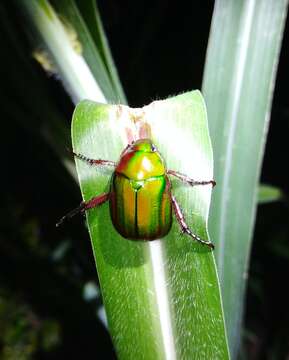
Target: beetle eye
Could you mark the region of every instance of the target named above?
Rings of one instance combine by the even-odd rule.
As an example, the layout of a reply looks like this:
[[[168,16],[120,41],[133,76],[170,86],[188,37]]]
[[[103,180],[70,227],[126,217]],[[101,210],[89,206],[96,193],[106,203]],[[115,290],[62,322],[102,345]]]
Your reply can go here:
[[[127,149],[128,149],[132,150],[134,146],[135,142],[136,141],[133,141],[127,145]]]
[[[154,152],[157,150],[155,146],[155,145],[152,144],[151,147],[151,151]]]

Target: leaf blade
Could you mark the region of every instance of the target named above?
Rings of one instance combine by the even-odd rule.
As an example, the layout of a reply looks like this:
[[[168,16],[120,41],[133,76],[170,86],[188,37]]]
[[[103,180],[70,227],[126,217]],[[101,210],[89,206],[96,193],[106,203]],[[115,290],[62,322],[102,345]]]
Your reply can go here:
[[[77,4],[88,27],[95,44],[97,44],[98,49],[111,80],[112,83],[119,100],[122,104],[126,104],[127,102],[118,74],[110,49],[106,35],[103,26],[101,19],[100,13],[96,1],[90,0],[85,2],[77,0]]]
[[[110,83],[105,70],[100,61],[98,62],[99,66],[98,71],[98,78],[95,78],[90,68],[82,55],[75,47],[71,37],[75,36],[75,32],[73,28],[69,30],[61,20],[50,3],[46,0],[36,1],[38,0],[24,1],[23,2],[16,0],[19,7],[22,8],[29,22],[37,35],[42,41],[52,59],[57,70],[57,75],[59,75],[67,91],[71,96],[74,102],[76,103],[83,99],[87,98],[92,100],[106,102],[111,96],[113,99],[113,93],[110,87]],[[98,57],[94,60],[97,61]]]
[[[228,355],[219,290],[213,255],[207,250],[194,243],[187,236],[180,236],[178,225],[174,222],[172,230],[166,238],[147,243],[139,241],[134,242],[124,239],[113,230],[109,216],[108,203],[99,208],[88,212],[87,217],[110,330],[120,359],[133,359],[143,357],[147,359],[180,358],[200,359],[205,358],[226,359]],[[145,114],[145,122],[151,129],[152,139],[157,145],[169,168],[176,168],[192,177],[199,178],[203,176],[212,177],[212,156],[206,121],[206,111],[200,92],[192,92],[178,97],[156,102],[142,109],[133,110],[126,107],[101,105],[90,102],[81,102],[74,112],[72,133],[74,150],[89,156],[117,161],[120,153],[127,143],[126,136],[128,114],[134,112],[134,121],[138,114]],[[188,223],[201,237],[208,238],[206,227],[211,188],[193,189],[173,181],[174,192],[187,216]],[[95,190],[99,193],[109,191],[109,174],[105,171],[98,171],[98,176],[84,164],[76,162],[85,201],[96,195]],[[188,166],[193,161],[203,160],[202,166]],[[194,222],[187,212],[188,207],[195,214]]]
[[[217,243],[216,256],[223,296],[229,343],[232,358],[236,358],[240,339],[240,331],[243,308],[243,302],[249,255],[256,210],[257,190],[268,125],[276,69],[281,43],[287,4],[287,0],[259,2],[255,1],[239,2],[218,0],[215,5],[203,82],[203,90],[207,103],[213,147],[215,156],[217,189],[213,196],[210,224],[210,230]]]
[[[258,204],[264,204],[269,203],[280,200],[282,199],[283,195],[282,191],[278,188],[270,185],[264,184],[260,184],[259,188],[258,189]]]

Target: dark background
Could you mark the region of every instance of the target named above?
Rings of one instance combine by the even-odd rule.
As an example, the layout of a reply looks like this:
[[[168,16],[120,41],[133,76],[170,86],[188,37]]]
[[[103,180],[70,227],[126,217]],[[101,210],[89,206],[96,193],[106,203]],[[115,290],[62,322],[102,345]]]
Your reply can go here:
[[[1,160],[0,253],[0,358],[19,358],[17,351],[21,350],[24,359],[42,359],[85,358],[89,356],[100,356],[107,359],[115,358],[108,334],[96,314],[101,304],[99,296],[87,302],[83,296],[83,286],[89,281],[96,281],[96,273],[88,236],[82,218],[77,218],[59,230],[55,230],[55,223],[68,210],[80,202],[80,194],[77,186],[39,132],[44,123],[43,117],[32,117],[32,107],[27,100],[30,95],[29,78],[24,81],[27,61],[45,90],[69,124],[74,106],[55,77],[48,77],[31,57],[29,51],[29,43],[24,35],[22,18],[13,3],[5,2],[0,5],[1,13],[0,38],[2,46],[0,77],[2,125],[0,147]],[[149,5],[147,1],[129,1],[103,0],[98,2],[111,49],[130,106],[142,106],[156,99],[193,89],[200,89],[213,7],[213,1],[182,2],[178,5],[172,1],[158,0]],[[288,143],[289,105],[287,85],[288,81],[289,44],[287,20],[279,65],[270,126],[262,171],[261,181],[279,187],[284,193],[284,200],[275,203],[259,206],[250,265],[244,329],[243,351],[247,359],[285,359],[289,354],[288,279],[289,267],[288,220]]]

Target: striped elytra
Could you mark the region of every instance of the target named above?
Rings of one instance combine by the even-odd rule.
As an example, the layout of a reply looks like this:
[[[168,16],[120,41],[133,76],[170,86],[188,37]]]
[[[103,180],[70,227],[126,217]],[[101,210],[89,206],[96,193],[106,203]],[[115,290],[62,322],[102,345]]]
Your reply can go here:
[[[152,240],[163,237],[169,232],[172,222],[172,209],[170,187],[170,181],[166,173],[164,162],[160,154],[149,140],[140,140],[135,142],[133,148],[129,147],[124,151],[112,177],[110,193],[110,211],[112,222],[117,231],[125,238],[135,240]]]

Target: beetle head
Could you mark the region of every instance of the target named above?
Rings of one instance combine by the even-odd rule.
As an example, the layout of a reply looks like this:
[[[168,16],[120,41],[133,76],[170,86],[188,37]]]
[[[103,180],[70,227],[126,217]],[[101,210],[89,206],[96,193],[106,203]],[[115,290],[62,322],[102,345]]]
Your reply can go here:
[[[130,152],[134,152],[138,151],[151,153],[149,152],[156,152],[157,150],[156,146],[154,145],[150,139],[138,139],[129,145],[128,150]]]

